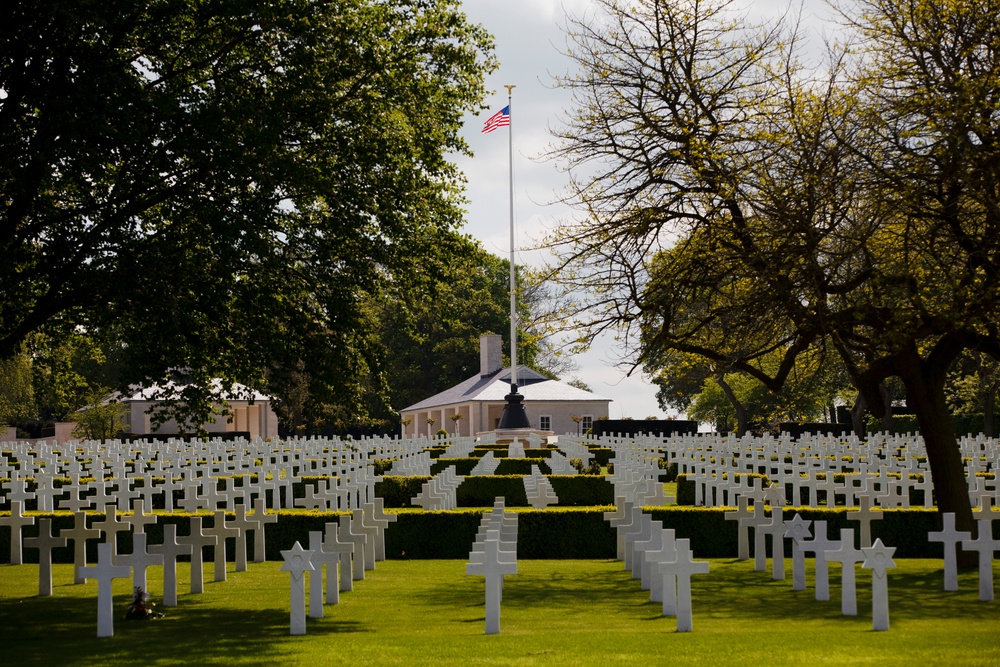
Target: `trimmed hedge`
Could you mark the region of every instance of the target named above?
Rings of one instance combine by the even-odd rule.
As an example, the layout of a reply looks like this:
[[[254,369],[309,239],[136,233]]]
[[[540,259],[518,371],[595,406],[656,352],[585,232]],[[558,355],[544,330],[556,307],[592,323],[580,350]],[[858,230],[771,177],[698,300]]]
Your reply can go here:
[[[602,516],[614,507],[530,509],[519,510],[518,553],[519,558],[613,558],[615,554],[615,532]],[[464,509],[436,512],[397,510],[398,521],[390,525],[385,534],[386,553],[388,558],[467,558],[484,509]],[[677,537],[690,539],[695,554],[702,558],[734,558],[737,553],[737,523],[724,519],[727,508],[647,507],[643,510],[674,531]],[[943,545],[927,541],[927,532],[939,530],[941,522],[936,510],[913,509],[905,510],[887,509],[882,512],[882,519],[871,522],[872,539],[881,538],[886,545],[896,548],[895,556],[902,558],[943,558]],[[281,560],[280,551],[289,549],[297,541],[307,545],[309,531],[322,531],[327,523],[337,521],[340,513],[297,510],[280,511],[278,522],[267,526],[266,559]],[[828,536],[837,537],[841,528],[857,528],[844,508],[825,509],[801,508],[784,514],[788,520],[797,512],[808,520],[826,520]],[[171,515],[158,515],[158,524],[145,527],[151,544],[162,543],[163,525],[176,523],[178,535],[189,535],[190,514],[176,513]],[[73,526],[74,518],[70,511],[44,515],[53,519],[53,534]],[[0,562],[9,562],[10,530],[0,529]],[[52,551],[54,562],[69,563],[73,558],[73,544]],[[118,535],[118,553],[132,553],[132,538],[130,532]],[[98,540],[88,540],[88,562],[96,562]],[[24,563],[37,563],[38,550],[24,547]],[[39,528],[37,524],[22,529],[22,538],[37,536]],[[215,518],[207,512],[201,512],[205,526],[211,526]],[[227,551],[231,560],[235,553],[235,539],[229,538]],[[89,513],[88,525],[104,518],[100,513]],[[253,558],[253,539],[247,539],[248,558]],[[1000,538],[1000,522],[993,522],[994,537]],[[204,554],[210,561],[213,555],[210,547]],[[790,553],[791,542],[786,539],[786,554]]]
[[[693,506],[695,501],[695,482],[684,473],[676,476],[677,485],[676,504],[684,506]],[[909,491],[909,499],[911,507],[922,507],[924,503],[924,490],[912,488]],[[809,492],[807,488],[800,487],[799,505],[804,507],[808,505]],[[794,486],[789,482],[785,482],[785,497],[794,504]],[[840,484],[856,473],[835,473],[834,481]],[[827,499],[825,490],[820,489],[817,493],[817,501],[824,504]],[[761,478],[765,486],[771,483],[765,474],[749,473],[752,476]],[[922,478],[920,474],[911,474],[912,478]],[[818,473],[816,477],[825,477],[825,473]],[[717,489],[709,489],[713,496]],[[738,473],[737,477],[742,474],[748,473]]]
[[[523,507],[528,505],[522,475],[495,475],[491,476],[468,476],[456,490],[456,501],[459,507],[492,507],[496,497],[503,497],[508,507]],[[559,499],[558,506],[585,506],[608,505],[613,503],[613,486],[607,482],[604,476],[580,475],[549,475],[549,479]],[[410,500],[418,494],[423,484],[429,477],[387,477],[375,485],[376,496],[383,497],[385,508],[404,508],[413,507]]]
[[[615,454],[615,452],[612,448],[608,448],[593,446],[588,446],[588,449],[596,462],[605,467]]]

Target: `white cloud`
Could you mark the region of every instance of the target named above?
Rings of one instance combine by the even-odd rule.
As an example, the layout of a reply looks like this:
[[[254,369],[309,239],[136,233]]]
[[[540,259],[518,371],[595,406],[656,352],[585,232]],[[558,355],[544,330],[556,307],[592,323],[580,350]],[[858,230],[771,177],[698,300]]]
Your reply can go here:
[[[475,156],[456,160],[468,179],[468,211],[465,231],[481,241],[487,250],[507,258],[509,249],[508,133],[503,129],[485,135],[480,133],[486,119],[508,103],[504,84],[514,84],[512,114],[514,149],[515,217],[518,249],[536,245],[559,220],[575,215],[572,210],[556,202],[568,180],[554,163],[539,160],[553,140],[549,130],[559,125],[561,116],[571,103],[568,92],[554,88],[554,77],[571,72],[574,63],[564,56],[566,15],[581,16],[595,4],[589,0],[465,0],[462,7],[471,21],[482,25],[495,36],[499,70],[487,78],[487,89],[495,92],[486,100],[490,108],[478,116],[468,116],[463,133]],[[612,399],[611,418],[665,416],[655,401],[656,388],[644,380],[637,369],[630,378],[613,361],[622,355],[612,340],[602,337],[590,352],[575,359],[581,367],[577,375],[597,393]],[[785,0],[759,0],[745,3],[750,17],[776,17],[792,6]],[[803,22],[810,26],[819,23],[816,17],[830,12],[821,0],[804,0]],[[521,251],[515,256],[518,263],[540,264],[546,253]]]

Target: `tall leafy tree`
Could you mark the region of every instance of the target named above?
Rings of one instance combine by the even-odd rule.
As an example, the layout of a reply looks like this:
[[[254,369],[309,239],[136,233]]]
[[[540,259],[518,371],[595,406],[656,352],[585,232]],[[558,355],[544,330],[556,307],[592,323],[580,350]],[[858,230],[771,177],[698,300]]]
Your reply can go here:
[[[435,246],[461,224],[461,177],[447,155],[468,150],[458,134],[464,111],[480,109],[483,74],[494,66],[489,35],[466,21],[455,0],[286,0],[91,0],[36,3],[17,0],[0,5],[0,155],[0,344],[0,357],[10,357],[33,331],[86,333],[124,341],[122,384],[161,381],[171,369],[186,369],[199,389],[185,395],[195,423],[209,414],[209,377],[281,393],[292,385],[284,380],[305,367],[312,396],[364,411],[359,389],[379,361],[367,303],[408,282],[417,271],[437,271]]]
[[[504,340],[504,356],[510,360],[509,262],[484,250],[479,243],[467,238],[456,238],[454,244],[442,245],[441,252],[449,253],[451,259],[445,278],[419,292],[410,291],[398,293],[381,316],[382,324],[381,337],[384,342],[392,407],[398,410],[446,389],[476,374],[480,367],[480,336],[487,333],[500,333]],[[520,326],[518,330],[518,363],[536,367],[539,343]],[[518,278],[517,309],[520,323],[532,322],[531,303],[524,298],[525,286]]]
[[[22,350],[9,359],[0,360],[0,426],[33,419],[36,413],[34,390],[32,379],[31,359],[27,350]]]
[[[577,225],[563,230],[561,239],[568,286],[578,293],[597,289],[579,310],[590,329],[643,327],[648,333],[634,349],[639,362],[656,347],[699,354],[750,375],[775,390],[781,387],[804,352],[837,353],[870,409],[880,416],[884,408],[879,387],[887,377],[900,377],[925,439],[939,511],[955,513],[962,530],[973,529],[964,470],[945,399],[945,375],[954,358],[967,348],[1000,357],[1000,147],[1000,4],[995,0],[860,0],[842,10],[858,45],[834,52],[821,70],[802,67],[795,33],[784,24],[754,25],[714,0],[597,0],[601,11],[571,26],[579,74],[566,81],[578,98],[560,152],[578,176],[571,195],[589,215]],[[779,348],[784,358],[771,370],[758,361]],[[671,247],[671,260],[653,268],[652,258]],[[705,328],[720,337],[705,345]]]

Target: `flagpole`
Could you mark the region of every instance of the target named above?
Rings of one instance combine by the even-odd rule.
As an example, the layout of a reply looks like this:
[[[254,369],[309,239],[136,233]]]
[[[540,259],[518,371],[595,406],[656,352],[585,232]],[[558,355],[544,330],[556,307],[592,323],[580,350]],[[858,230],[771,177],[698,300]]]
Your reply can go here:
[[[516,297],[515,254],[515,231],[513,173],[513,151],[512,132],[513,128],[512,99],[512,91],[516,85],[504,85],[508,93],[508,114],[511,122],[508,128],[509,180],[510,247],[509,273],[510,295],[510,330],[511,352],[511,387],[512,393],[516,393],[518,384],[517,367]]]
[[[507,109],[509,176],[510,230],[510,334],[511,354],[511,392],[505,397],[506,403],[500,418],[497,430],[511,434],[516,434],[530,429],[530,423],[523,404],[524,397],[518,393],[517,356],[517,338],[515,250],[513,167],[512,113],[512,91],[515,85],[504,85],[508,93],[508,104]]]

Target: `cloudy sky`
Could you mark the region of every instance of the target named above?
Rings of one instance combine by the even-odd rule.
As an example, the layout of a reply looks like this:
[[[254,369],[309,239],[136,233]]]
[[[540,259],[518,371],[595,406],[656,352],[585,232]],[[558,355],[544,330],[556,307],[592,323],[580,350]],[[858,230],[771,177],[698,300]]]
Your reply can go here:
[[[514,182],[517,264],[537,264],[543,261],[544,251],[527,249],[537,246],[547,231],[575,212],[555,202],[567,181],[557,164],[540,159],[551,142],[550,128],[558,127],[570,100],[565,92],[554,87],[553,77],[570,72],[574,64],[564,56],[566,15],[582,16],[592,6],[590,0],[463,0],[464,10],[471,21],[482,25],[495,37],[499,69],[487,79],[490,110],[467,118],[463,132],[475,155],[458,161],[468,180],[468,209],[466,231],[483,243],[487,250],[507,258],[509,251],[508,136],[505,128],[485,135],[480,132],[487,117],[507,104],[506,84],[513,84],[512,126],[514,146]],[[610,418],[667,416],[656,403],[654,386],[636,370],[630,378],[614,363],[622,354],[611,340],[598,340],[589,353],[574,358],[580,368],[575,375],[588,384],[594,392],[612,400]],[[745,0],[749,14],[776,16],[789,6],[785,0]],[[827,11],[821,0],[804,0],[803,23],[820,25],[817,15]]]

